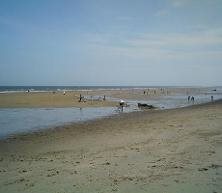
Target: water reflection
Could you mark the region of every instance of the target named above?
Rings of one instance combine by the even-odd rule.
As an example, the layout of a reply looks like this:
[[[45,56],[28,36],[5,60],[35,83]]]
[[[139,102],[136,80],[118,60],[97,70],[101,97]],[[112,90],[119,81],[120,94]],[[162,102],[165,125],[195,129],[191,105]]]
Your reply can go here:
[[[55,126],[62,125],[66,123],[74,122],[91,120],[100,117],[108,116],[116,113],[115,108],[109,107],[102,107],[100,108],[6,108],[0,109],[0,137],[4,137],[11,134],[16,133],[22,132],[33,131],[46,128],[51,126]]]

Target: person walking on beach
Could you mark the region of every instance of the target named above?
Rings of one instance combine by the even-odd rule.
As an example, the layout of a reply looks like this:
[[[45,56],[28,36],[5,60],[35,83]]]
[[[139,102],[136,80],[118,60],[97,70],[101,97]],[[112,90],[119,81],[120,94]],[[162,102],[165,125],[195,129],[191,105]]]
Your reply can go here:
[[[82,102],[83,97],[80,93],[79,102]]]
[[[191,100],[194,104],[194,100],[195,100],[193,95],[191,98]]]
[[[126,103],[124,102],[126,101],[120,100],[119,104],[120,106],[121,111],[123,112],[123,108]]]
[[[213,102],[214,98],[213,100],[213,96],[211,96],[211,102]]]
[[[190,96],[188,96],[188,103],[190,100]]]

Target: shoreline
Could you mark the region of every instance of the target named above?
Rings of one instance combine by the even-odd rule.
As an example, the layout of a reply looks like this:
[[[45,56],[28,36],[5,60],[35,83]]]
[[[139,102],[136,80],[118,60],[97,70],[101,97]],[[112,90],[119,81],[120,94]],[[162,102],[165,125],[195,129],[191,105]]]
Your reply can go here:
[[[158,193],[163,191],[167,193],[176,192],[181,192],[185,193],[188,188],[191,193],[201,192],[204,193],[215,192],[219,193],[222,189],[222,132],[221,128],[222,122],[222,100],[210,103],[175,109],[137,112],[127,113],[77,124],[72,124],[33,134],[29,134],[6,140],[0,142],[0,192],[20,192],[24,193],[33,192],[61,192],[65,190],[67,193],[76,192],[127,192],[131,193],[136,192],[147,192]]]
[[[67,123],[56,126],[48,126],[44,128],[40,128],[32,131],[23,131],[25,132],[11,134],[7,136],[0,138],[0,142],[3,141],[13,140],[14,139],[38,135],[50,134],[50,132],[56,132],[59,130],[60,132],[63,128],[70,127],[77,125],[81,125],[88,124],[99,121],[103,121],[111,119],[111,120],[117,118],[122,118],[130,116],[131,118],[133,115],[137,116],[141,114],[151,114],[163,112],[179,111],[181,110],[182,111],[188,109],[193,109],[201,107],[203,107],[214,104],[222,103],[222,99],[218,99],[220,100],[216,100],[213,102],[207,102],[199,104],[195,104],[187,106],[177,107],[169,109],[155,109],[143,110],[128,112],[122,112],[115,114],[113,114],[88,120],[80,121],[67,122]],[[64,108],[62,107],[53,107],[56,108]],[[69,107],[72,108],[80,108],[78,107]],[[90,108],[92,107],[88,107],[86,108]]]
[[[126,100],[132,100],[145,101],[154,100],[162,97],[173,96],[182,95],[180,96],[198,95],[208,96],[212,94],[208,93],[213,90],[207,87],[195,88],[180,88],[176,87],[160,88],[162,87],[154,88],[133,88],[115,89],[109,89],[101,90],[97,89],[80,91],[81,90],[69,91],[57,91],[35,92],[26,92],[8,93],[0,94],[0,108],[19,108],[28,107],[33,108],[38,107],[42,108],[57,107],[91,107],[116,106],[117,102],[111,99]],[[85,102],[79,102],[80,96],[84,96]],[[216,96],[220,96],[221,92],[217,93],[212,93]],[[105,95],[105,101],[103,99]]]

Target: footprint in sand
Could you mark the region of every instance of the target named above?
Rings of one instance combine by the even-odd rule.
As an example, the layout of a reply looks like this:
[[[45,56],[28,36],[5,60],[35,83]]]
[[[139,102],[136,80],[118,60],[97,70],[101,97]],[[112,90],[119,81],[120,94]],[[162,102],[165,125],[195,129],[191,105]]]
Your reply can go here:
[[[19,173],[26,173],[28,171],[25,169],[21,170],[20,169]]]
[[[107,161],[108,162],[106,162],[102,165],[108,165],[106,166],[111,165],[111,163]]]
[[[198,171],[207,171],[209,169],[207,168],[199,168]]]
[[[49,172],[51,173],[47,174],[47,177],[51,177],[59,174],[59,171],[58,170],[51,169],[47,171],[51,171]]]

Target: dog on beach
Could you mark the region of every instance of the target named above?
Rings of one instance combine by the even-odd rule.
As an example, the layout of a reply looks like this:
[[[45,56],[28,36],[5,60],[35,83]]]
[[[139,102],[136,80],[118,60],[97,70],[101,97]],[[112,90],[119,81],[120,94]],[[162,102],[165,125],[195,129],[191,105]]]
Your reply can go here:
[[[151,109],[156,108],[152,105],[149,105],[145,103],[138,103],[138,107],[141,108],[146,108]]]

